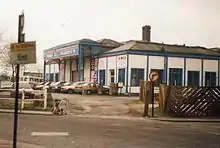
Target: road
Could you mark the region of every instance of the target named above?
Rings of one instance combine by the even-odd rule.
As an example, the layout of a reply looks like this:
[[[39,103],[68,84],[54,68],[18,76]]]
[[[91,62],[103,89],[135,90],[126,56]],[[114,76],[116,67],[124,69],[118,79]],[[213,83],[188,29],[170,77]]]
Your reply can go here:
[[[110,119],[92,118],[88,118],[69,116],[47,116],[19,115],[19,125],[18,138],[20,142],[44,146],[47,148],[119,148],[127,147],[125,148],[209,148],[220,148],[220,128],[219,123],[174,123],[154,121],[145,119],[146,120],[126,119]],[[12,136],[12,121],[13,117],[12,114],[6,114],[0,113],[0,139],[10,140]],[[41,137],[35,137],[31,136],[31,132],[68,132],[70,136],[51,137],[53,136]]]

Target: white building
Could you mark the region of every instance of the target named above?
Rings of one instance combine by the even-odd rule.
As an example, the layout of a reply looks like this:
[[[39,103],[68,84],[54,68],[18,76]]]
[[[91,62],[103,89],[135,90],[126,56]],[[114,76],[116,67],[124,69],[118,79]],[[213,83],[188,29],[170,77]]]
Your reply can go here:
[[[215,86],[220,85],[219,77],[220,75],[220,53],[218,53],[208,49],[200,47],[191,47],[175,45],[169,45],[161,44],[145,41],[129,41],[124,45],[108,52],[102,55],[99,59],[99,82],[103,84],[103,85],[107,85],[111,82],[124,82],[124,92],[139,93],[139,79],[149,80],[148,76],[151,71],[157,71],[159,74],[159,82],[163,82],[169,85],[180,85],[187,86],[191,85],[198,86]]]
[[[159,80],[157,85],[162,82],[171,85],[181,85],[186,86],[190,85],[197,86],[215,86],[220,85],[220,53],[216,51],[202,47],[197,46],[193,47],[182,45],[166,45],[168,44],[150,42],[150,26],[143,26],[143,41],[129,41],[121,45],[115,43],[112,48],[108,48],[99,42],[93,41],[81,41],[73,44],[52,48],[54,51],[46,49],[44,57],[48,57],[48,51],[52,53],[49,58],[45,58],[45,63],[54,62],[56,59],[60,69],[59,74],[64,76],[63,80],[68,81],[80,81],[84,80],[89,81],[94,81],[93,77],[94,73],[97,73],[97,81],[102,85],[108,85],[112,82],[116,83],[123,82],[124,86],[122,92],[139,93],[139,80],[141,79],[148,80],[148,76],[151,71],[157,71],[159,74]],[[96,69],[92,68],[91,64],[92,62],[91,54],[98,60]],[[62,57],[57,51],[65,50],[68,46],[69,53]],[[61,62],[64,66],[63,71],[61,69]],[[88,49],[90,49],[90,54],[88,54]]]

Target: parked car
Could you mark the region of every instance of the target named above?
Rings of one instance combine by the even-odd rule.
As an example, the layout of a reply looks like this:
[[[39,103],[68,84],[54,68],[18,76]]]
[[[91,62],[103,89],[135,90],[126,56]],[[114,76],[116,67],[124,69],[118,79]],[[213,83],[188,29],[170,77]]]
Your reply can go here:
[[[66,83],[64,82],[57,82],[50,85],[51,92],[61,92],[61,87]]]
[[[78,86],[82,85],[86,82],[73,82],[72,84],[65,86],[62,87],[61,90],[62,93],[66,93],[71,94],[75,92],[75,88]]]
[[[41,90],[43,87],[45,83],[46,82],[42,82],[38,84],[33,88],[36,90]]]
[[[52,82],[45,82],[47,83],[42,82],[40,83],[36,86],[35,87],[36,90],[42,90],[44,86],[48,89],[49,89],[49,87],[51,83]]]
[[[34,94],[35,96],[34,91],[33,89],[29,83],[19,83],[19,98],[23,97],[22,96],[22,91],[24,88],[25,94],[25,98],[34,98]],[[10,96],[14,98],[15,96],[15,90],[11,90],[10,94],[12,95]]]
[[[109,88],[107,87],[100,86],[99,84],[91,82],[85,82],[84,84],[77,86],[76,86],[75,90],[77,93],[84,94],[82,93],[87,94],[91,94],[95,93],[104,94],[109,94]]]

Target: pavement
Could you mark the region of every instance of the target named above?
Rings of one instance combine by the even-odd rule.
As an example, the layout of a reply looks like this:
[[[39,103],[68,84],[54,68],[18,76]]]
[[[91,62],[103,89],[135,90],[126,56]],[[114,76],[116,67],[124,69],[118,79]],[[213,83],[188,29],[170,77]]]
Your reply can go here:
[[[220,128],[219,123],[203,123],[189,122],[185,123],[177,122],[166,122],[151,120],[134,120],[133,118],[121,119],[93,118],[70,116],[55,116],[23,115],[19,115],[18,142],[24,144],[32,144],[33,146],[38,146],[40,148],[81,148],[120,148],[124,147],[129,148],[193,148],[220,148]],[[0,124],[0,139],[8,140],[9,142],[12,137],[12,123],[13,115],[1,113],[0,116],[1,121]],[[44,135],[33,136],[33,133],[41,133],[44,132]],[[52,135],[55,133],[68,133],[68,135]]]
[[[17,148],[45,148],[45,147],[37,145],[35,145],[27,143],[18,143],[17,146]],[[12,148],[12,142],[8,140],[0,139],[0,148]]]

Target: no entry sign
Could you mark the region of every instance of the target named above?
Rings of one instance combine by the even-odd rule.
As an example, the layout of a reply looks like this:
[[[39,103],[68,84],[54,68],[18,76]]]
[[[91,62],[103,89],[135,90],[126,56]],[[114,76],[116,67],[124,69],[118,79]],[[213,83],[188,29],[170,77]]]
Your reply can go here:
[[[154,72],[156,71],[152,72],[149,74],[149,78],[151,82],[152,80],[154,82],[158,80],[159,76],[158,72]]]

